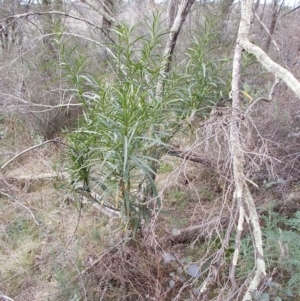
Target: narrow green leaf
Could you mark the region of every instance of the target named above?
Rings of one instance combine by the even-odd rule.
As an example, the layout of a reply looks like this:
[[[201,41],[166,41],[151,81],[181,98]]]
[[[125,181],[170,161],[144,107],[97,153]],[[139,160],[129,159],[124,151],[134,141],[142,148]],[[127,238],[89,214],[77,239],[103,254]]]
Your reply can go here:
[[[268,293],[264,293],[261,295],[260,296],[257,300],[260,301],[270,301],[270,295]]]
[[[155,173],[151,168],[151,167],[146,164],[138,158],[135,156],[131,156],[130,158],[134,161],[138,168],[142,170],[146,176],[149,181],[151,185],[151,187],[155,196],[159,195],[158,194],[157,190],[156,185],[152,177]]]
[[[128,149],[127,136],[124,136],[123,152],[123,172],[124,176],[127,170],[128,153]]]
[[[205,63],[202,63],[201,66],[202,66],[203,76],[205,79],[206,75],[206,67]]]
[[[285,292],[284,292],[287,297],[290,297],[295,298],[295,296],[290,289],[286,289]]]

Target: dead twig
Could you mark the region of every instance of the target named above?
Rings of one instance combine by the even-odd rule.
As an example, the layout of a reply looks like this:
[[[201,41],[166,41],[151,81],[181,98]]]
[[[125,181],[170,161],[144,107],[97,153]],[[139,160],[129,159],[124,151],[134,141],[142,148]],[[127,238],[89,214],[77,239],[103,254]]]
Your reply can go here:
[[[29,212],[32,217],[34,221],[37,225],[38,226],[40,227],[41,225],[37,220],[35,216],[31,210],[26,206],[24,205],[20,202],[8,194],[4,193],[5,192],[0,191],[0,195],[1,194],[17,204]]]
[[[0,298],[4,300],[5,301],[15,301],[13,299],[5,295],[0,291]]]
[[[115,44],[115,41],[99,26],[91,22],[86,19],[81,18],[76,16],[71,15],[67,13],[59,11],[51,11],[47,12],[30,12],[21,14],[17,14],[4,19],[0,20],[0,23],[9,25],[9,22],[14,22],[15,20],[23,18],[28,19],[28,17],[32,16],[45,15],[58,15],[63,16],[74,19],[78,21],[84,22],[92,27],[100,30],[109,40]]]
[[[204,239],[219,225],[223,226],[221,227],[226,227],[227,224],[228,226],[229,219],[225,217],[219,217],[212,219],[212,220],[198,225],[192,226],[178,230],[175,231],[163,237],[163,241],[165,241],[171,243],[183,243],[192,241],[195,237],[199,237],[200,239]]]
[[[26,149],[16,155],[8,161],[3,165],[1,166],[0,171],[4,169],[6,167],[16,159],[26,153],[32,150],[40,147],[46,144],[51,143],[57,143],[61,140],[58,138],[54,139],[48,140],[44,142],[39,144]]]
[[[249,113],[256,104],[261,101],[270,102],[272,101],[274,96],[275,90],[275,89],[280,82],[281,81],[277,78],[275,78],[275,80],[273,84],[269,93],[268,99],[263,97],[258,98],[254,101],[252,103],[248,108],[245,113],[245,117]]]
[[[212,161],[206,158],[204,158],[200,155],[192,151],[186,150],[182,150],[174,148],[171,148],[168,152],[169,155],[181,158],[182,159],[198,163],[200,163],[210,168],[214,166],[213,165]]]

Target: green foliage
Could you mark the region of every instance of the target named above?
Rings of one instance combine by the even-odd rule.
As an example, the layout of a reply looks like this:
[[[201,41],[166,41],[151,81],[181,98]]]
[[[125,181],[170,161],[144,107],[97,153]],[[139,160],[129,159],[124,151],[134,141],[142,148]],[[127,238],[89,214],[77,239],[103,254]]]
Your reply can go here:
[[[74,181],[82,182],[84,191],[100,187],[102,194],[102,199],[109,203],[121,212],[125,226],[130,228],[135,233],[142,218],[148,220],[149,211],[145,203],[154,200],[160,205],[155,182],[155,178],[161,156],[165,153],[170,139],[181,129],[187,125],[184,121],[202,106],[217,96],[219,87],[215,82],[215,67],[205,59],[200,44],[189,50],[189,64],[182,74],[177,68],[172,71],[167,79],[162,76],[161,72],[165,59],[161,54],[160,45],[165,34],[160,28],[159,16],[154,16],[152,23],[147,24],[148,33],[143,36],[136,35],[136,27],[128,27],[121,24],[114,31],[116,43],[112,48],[111,59],[107,64],[107,72],[103,76],[79,73],[82,60],[73,63],[79,67],[66,67],[66,76],[72,81],[78,92],[84,108],[84,116],[81,121],[78,129],[69,135],[70,145],[70,157],[73,163],[72,167]],[[163,84],[163,92],[158,92],[158,85]]]
[[[173,169],[173,168],[171,164],[167,163],[161,163],[159,164],[159,168],[158,172],[163,173],[168,173],[174,170]]]
[[[264,246],[264,254],[268,273],[272,274],[272,279],[269,284],[269,293],[275,296],[277,295],[285,298],[289,292],[292,294],[300,294],[299,284],[300,278],[300,235],[299,231],[300,227],[300,212],[298,211],[293,218],[289,219],[281,215],[270,210],[267,215],[262,217],[264,221],[264,226],[262,227]],[[242,242],[241,249],[241,257],[239,271],[239,276],[243,278],[247,276],[253,266],[253,246],[249,237],[245,237]],[[263,300],[258,298],[257,300]]]
[[[300,211],[297,211],[294,216],[294,218],[292,218],[286,221],[287,225],[297,232],[298,234],[300,231]]]
[[[240,252],[239,265],[237,269],[237,278],[240,279],[245,279],[248,275],[253,267],[254,263],[254,254],[253,247],[251,239],[251,237],[247,236],[242,240],[242,242],[240,248]],[[230,251],[230,256],[232,255]]]
[[[189,105],[193,112],[203,117],[210,111],[210,107],[216,103],[221,98],[225,97],[229,94],[231,82],[230,69],[225,67],[229,59],[222,59],[212,60],[212,53],[219,51],[224,46],[215,44],[216,33],[215,32],[216,19],[212,20],[206,19],[203,28],[203,35],[197,35],[193,40],[188,50],[188,60],[186,74],[184,78],[187,82],[185,89],[189,92]]]
[[[0,233],[0,237],[5,241],[7,239],[14,248],[18,248],[20,241],[21,240],[25,238],[23,237],[27,237],[31,239],[37,238],[39,234],[38,228],[30,218],[18,218],[14,220],[7,226],[6,231],[6,235]]]
[[[153,179],[156,171],[155,166],[160,155],[159,147],[163,146],[173,134],[174,127],[166,128],[165,117],[169,113],[167,96],[161,102],[155,95],[155,86],[160,76],[160,69],[157,63],[157,56],[152,54],[152,49],[159,41],[158,37],[162,34],[154,32],[147,37],[142,37],[132,40],[133,30],[122,25],[115,32],[119,38],[116,59],[111,66],[115,69],[115,79],[112,84],[108,84],[98,78],[90,76],[85,76],[90,92],[83,94],[85,112],[81,127],[70,135],[71,145],[71,158],[73,162],[74,177],[84,183],[84,189],[89,189],[92,173],[95,180],[100,182],[94,184],[104,189],[104,194],[114,199],[114,206],[120,209],[123,216],[130,223],[138,218],[147,218],[147,211],[143,208],[142,204],[150,190],[157,196],[155,184]],[[143,182],[147,183],[143,199],[138,200],[137,194]],[[136,229],[136,223],[130,227]],[[133,187],[132,183],[139,183]]]

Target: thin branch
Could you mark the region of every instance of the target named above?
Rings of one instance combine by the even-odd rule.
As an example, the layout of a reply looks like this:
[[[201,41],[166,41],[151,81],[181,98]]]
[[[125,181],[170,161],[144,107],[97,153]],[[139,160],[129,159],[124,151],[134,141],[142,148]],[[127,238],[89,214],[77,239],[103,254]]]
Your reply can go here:
[[[82,213],[83,201],[83,193],[82,191],[80,198],[80,202],[79,207],[80,205],[78,212],[78,216],[76,225],[72,235],[68,243],[66,248],[68,248],[72,242],[76,234],[78,228]]]
[[[288,87],[300,98],[300,83],[290,71],[273,61],[261,48],[254,44],[249,41],[248,37],[249,35],[253,17],[253,12],[252,8],[253,0],[243,0],[241,8],[241,18],[238,37],[238,44],[244,49],[248,52],[252,54],[257,58],[258,62],[277,78],[285,82]]]
[[[249,217],[253,230],[253,237],[255,250],[256,270],[254,276],[251,281],[243,298],[244,301],[252,300],[252,294],[257,288],[262,278],[266,276],[264,256],[263,247],[263,242],[262,237],[261,228],[259,224],[259,217],[255,205],[253,198],[247,186],[245,186],[245,201],[247,205],[249,213]]]
[[[45,108],[45,110],[37,111],[32,111],[30,112],[36,113],[40,113],[50,111],[56,108],[71,107],[75,107],[82,106],[82,104],[80,103],[69,103],[54,105],[47,105],[35,103],[28,101],[17,96],[13,96],[15,99],[24,104],[25,105],[4,105],[5,108],[16,108],[14,107],[20,108],[24,107],[28,108],[28,106],[32,106],[36,107]],[[2,95],[7,96],[12,96],[6,93],[2,93]]]
[[[5,192],[0,191],[0,195],[1,194],[17,204],[29,212],[32,217],[34,221],[37,225],[38,226],[40,227],[40,223],[37,220],[35,216],[31,210],[26,206],[22,204],[22,203],[18,201],[14,198],[8,194],[4,193]]]
[[[27,152],[31,151],[32,150],[40,147],[46,144],[54,142],[52,143],[58,143],[59,141],[59,140],[57,137],[56,139],[48,140],[40,144],[36,145],[24,150],[16,155],[8,161],[3,165],[1,166],[0,171],[4,169],[6,167],[16,159]]]
[[[91,0],[82,0],[80,1],[86,4],[105,18],[110,22],[112,23],[116,23],[117,22],[116,19],[106,12],[104,11],[106,10],[99,8],[101,7],[96,7],[89,1]],[[107,7],[106,4],[105,7]]]
[[[281,16],[284,17],[289,14],[299,9],[300,7],[300,5],[298,5],[298,6],[288,12]]]
[[[249,114],[249,113],[256,104],[261,101],[270,102],[272,101],[274,96],[275,90],[275,89],[280,82],[281,81],[277,78],[275,78],[275,80],[270,90],[268,98],[261,97],[252,102],[252,103],[247,109],[245,113],[245,115]]]
[[[242,202],[241,201],[239,205],[238,203],[239,209],[239,219],[238,223],[237,232],[235,240],[235,250],[233,256],[232,263],[230,271],[229,278],[231,282],[232,288],[232,294],[236,294],[235,293],[237,289],[237,285],[235,277],[236,269],[240,252],[241,238],[242,238],[243,226],[245,218],[245,210]]]
[[[3,300],[4,298],[4,301],[15,301],[13,299],[5,295],[0,291],[0,296]]]
[[[280,51],[279,47],[276,42],[273,38],[272,35],[266,25],[262,22],[257,13],[255,13],[255,16],[258,20],[261,26],[264,28],[271,39],[272,42],[276,48],[279,53],[280,53]]]
[[[172,233],[168,234],[164,237],[162,239],[163,241],[173,243],[182,243],[189,242],[196,237],[201,240],[206,239],[207,237],[212,231],[214,229],[219,225],[223,226],[221,227],[225,227],[229,224],[229,219],[225,217],[217,217],[211,220],[211,221],[181,229],[177,230]]]
[[[26,18],[31,16],[44,15],[58,15],[63,16],[77,20],[85,23],[95,28],[100,30],[109,40],[115,44],[115,41],[99,26],[91,22],[86,19],[81,18],[76,16],[71,15],[67,13],[58,11],[50,11],[48,12],[30,12],[21,14],[17,14],[0,20],[0,23],[5,24],[9,24],[5,26],[7,26],[10,24],[7,22],[13,22],[18,19],[22,18]]]

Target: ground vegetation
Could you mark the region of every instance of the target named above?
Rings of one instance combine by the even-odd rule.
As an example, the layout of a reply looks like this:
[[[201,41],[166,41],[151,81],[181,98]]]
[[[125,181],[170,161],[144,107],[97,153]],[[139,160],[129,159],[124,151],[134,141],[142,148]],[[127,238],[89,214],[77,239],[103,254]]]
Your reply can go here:
[[[300,217],[299,164],[299,36],[297,28],[300,11],[278,0],[262,3],[243,0],[239,3],[225,0],[210,2],[190,0],[157,1],[152,0],[112,1],[13,0],[0,2],[1,79],[0,106],[0,216],[0,300],[66,300],[70,301],[119,300],[300,300],[299,281],[300,277],[299,244]]]

